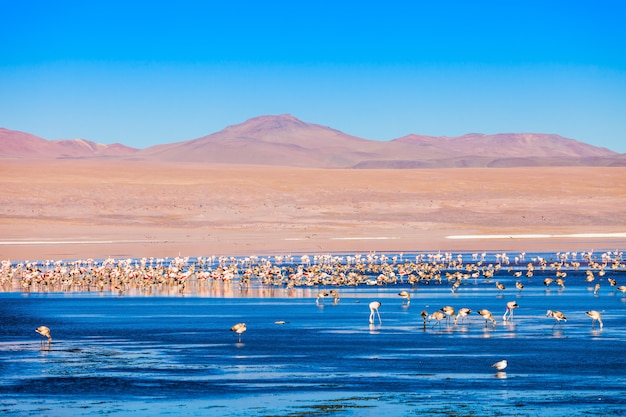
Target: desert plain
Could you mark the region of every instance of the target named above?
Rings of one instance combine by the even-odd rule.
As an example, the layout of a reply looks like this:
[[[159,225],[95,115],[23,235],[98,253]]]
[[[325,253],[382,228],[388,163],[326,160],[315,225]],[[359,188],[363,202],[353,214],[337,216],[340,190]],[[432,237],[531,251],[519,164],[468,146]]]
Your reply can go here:
[[[3,159],[0,164],[0,259],[21,260],[57,260],[144,257],[268,255],[272,254],[440,251],[557,251],[612,250],[626,247],[626,167],[547,167],[403,169],[318,169],[252,165],[177,163],[97,159],[35,160]]]

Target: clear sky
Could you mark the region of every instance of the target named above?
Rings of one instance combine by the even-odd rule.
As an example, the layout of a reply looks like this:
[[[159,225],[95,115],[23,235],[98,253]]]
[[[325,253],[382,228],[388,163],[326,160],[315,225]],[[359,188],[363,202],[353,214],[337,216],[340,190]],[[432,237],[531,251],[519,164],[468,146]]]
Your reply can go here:
[[[238,1],[28,0],[18,1],[0,0],[0,127],[28,132],[48,139],[83,138],[102,143],[118,142],[141,148],[163,143],[194,139],[257,116],[288,113],[304,121],[324,125],[367,139],[388,140],[412,133],[439,136],[454,136],[470,133],[533,132],[556,134],[626,153],[626,1],[449,0],[315,1]]]

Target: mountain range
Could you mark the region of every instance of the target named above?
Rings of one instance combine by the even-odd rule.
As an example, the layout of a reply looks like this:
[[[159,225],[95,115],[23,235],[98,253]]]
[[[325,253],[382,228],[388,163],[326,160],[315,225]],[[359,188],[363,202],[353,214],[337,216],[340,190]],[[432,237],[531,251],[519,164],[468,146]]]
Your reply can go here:
[[[106,145],[83,139],[48,140],[23,132],[0,128],[0,158],[39,159],[69,159],[86,158],[131,160],[269,165],[315,168],[397,169],[404,168],[541,166],[626,166],[626,155],[554,134],[529,133],[471,134],[455,137],[437,137],[412,134],[388,141],[376,141],[352,136],[326,126],[304,122],[290,115],[271,115],[256,117],[200,138],[152,146],[144,149],[133,148],[119,143]]]

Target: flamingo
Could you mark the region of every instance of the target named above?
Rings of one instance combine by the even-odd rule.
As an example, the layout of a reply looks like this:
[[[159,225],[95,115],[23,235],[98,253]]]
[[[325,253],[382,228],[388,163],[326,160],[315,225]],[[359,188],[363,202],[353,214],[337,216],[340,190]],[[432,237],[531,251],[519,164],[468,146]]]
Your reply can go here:
[[[403,298],[403,302],[406,302],[407,305],[409,305],[411,300],[410,300],[411,298],[410,293],[407,291],[402,291],[398,293],[399,296]]]
[[[369,322],[370,324],[374,324],[374,313],[376,313],[378,317],[380,325],[382,322],[378,308],[382,305],[379,301],[374,301],[369,303],[370,314],[369,318]]]
[[[445,314],[443,312],[439,311],[435,311],[430,315],[429,320],[434,320],[437,322],[432,326],[434,327],[439,324],[440,325],[441,324],[441,320],[445,317]]]
[[[584,313],[591,318],[592,318],[592,329],[594,328],[596,321],[599,323],[599,326],[601,330],[603,328],[603,324],[600,312],[593,310],[591,310]]]
[[[489,310],[485,309],[482,309],[477,312],[477,313],[483,317],[486,320],[485,325],[486,327],[489,320],[490,321],[491,321],[494,328],[496,326],[496,322],[492,314]]]
[[[423,319],[423,323],[424,329],[426,328],[428,316],[428,312],[426,310],[422,310],[424,311],[421,311],[420,315]]]
[[[246,324],[244,323],[237,323],[230,328],[230,330],[238,334],[238,343],[241,343],[241,336],[247,329]]]
[[[511,301],[506,303],[506,310],[503,316],[503,320],[506,321],[513,318],[513,313],[514,309],[518,308],[520,306],[515,302],[517,301]],[[507,317],[507,313],[508,315],[508,320]]]
[[[558,311],[547,310],[546,317],[551,317],[555,319],[555,326],[556,324],[557,323],[562,324],[561,321],[567,322],[567,318],[566,317],[562,312]]]
[[[524,286],[521,282],[517,281],[516,280],[516,284],[515,284],[517,289],[521,291],[524,287]]]
[[[446,316],[446,319],[448,323],[450,319],[450,317],[454,316],[455,312],[455,309],[451,306],[445,306],[440,309]]]
[[[319,305],[319,300],[329,296],[329,293],[328,293],[324,291],[319,291],[316,298],[316,304]]]
[[[505,288],[506,288],[504,284],[497,282],[496,281],[495,285],[498,290],[501,291],[505,290]]]
[[[333,297],[333,303],[336,304],[339,302],[340,298],[339,294],[337,290],[331,290],[329,294],[330,294],[331,297]]]
[[[46,326],[39,326],[35,331],[43,337],[46,337],[48,340],[48,344],[50,344],[52,340],[51,333],[50,329]],[[43,338],[42,341],[43,343]]]
[[[454,323],[455,325],[462,320],[464,320],[466,321],[468,316],[471,312],[472,310],[468,308],[464,307],[459,309],[456,317],[455,318]]]

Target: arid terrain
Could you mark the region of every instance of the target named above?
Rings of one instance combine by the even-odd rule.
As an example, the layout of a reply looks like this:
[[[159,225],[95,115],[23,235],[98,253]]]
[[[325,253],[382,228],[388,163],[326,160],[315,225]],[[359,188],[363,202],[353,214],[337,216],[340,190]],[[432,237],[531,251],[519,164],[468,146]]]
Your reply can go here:
[[[32,160],[4,159],[0,165],[0,258],[13,260],[54,259],[194,256],[290,253],[442,250],[447,251],[528,251],[541,250],[556,251],[613,249],[626,247],[626,167],[578,167],[458,168],[426,169],[326,169],[91,159],[81,160]],[[454,235],[504,235],[498,238],[480,239],[450,239]],[[566,236],[573,234],[605,234],[623,233],[619,236]],[[534,238],[512,236],[522,234],[545,234],[550,236]]]

